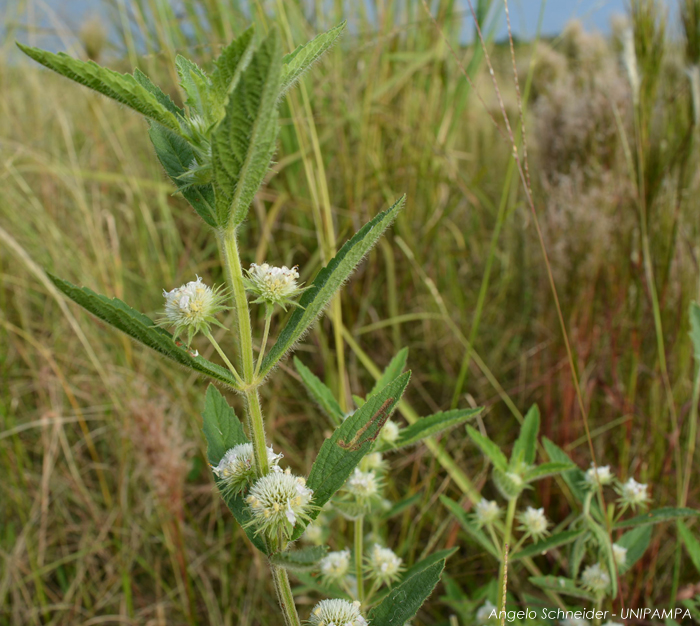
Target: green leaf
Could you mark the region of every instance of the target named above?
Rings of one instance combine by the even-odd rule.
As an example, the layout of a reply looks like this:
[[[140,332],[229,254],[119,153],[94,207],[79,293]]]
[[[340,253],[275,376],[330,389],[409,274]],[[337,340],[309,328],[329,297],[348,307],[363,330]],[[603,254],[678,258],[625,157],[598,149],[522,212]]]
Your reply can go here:
[[[278,131],[277,97],[281,71],[280,45],[276,30],[272,30],[254,54],[229,95],[224,116],[212,133],[211,142],[217,221],[221,228],[235,227],[245,219],[250,205],[268,170],[275,150]]]
[[[622,574],[628,571],[641,558],[648,547],[652,536],[652,525],[646,525],[637,527],[623,534],[615,543],[627,549],[626,558],[624,565],[618,565],[618,573]]]
[[[294,361],[297,371],[300,375],[305,386],[312,398],[321,408],[331,420],[335,426],[339,425],[343,420],[343,413],[331,390],[317,377],[295,356]]]
[[[280,93],[280,97],[299,79],[302,74],[310,68],[312,64],[318,60],[335,42],[345,27],[346,22],[344,21],[328,31],[317,36],[306,44],[298,46],[295,50],[283,57],[282,61],[284,65],[282,72],[282,76]]]
[[[617,596],[617,578],[614,574],[616,570],[614,555],[612,549],[612,543],[610,537],[605,529],[591,518],[588,518],[588,527],[598,544],[601,553],[600,555],[610,576],[610,580],[611,594],[613,598]]]
[[[439,497],[442,503],[452,514],[457,520],[463,529],[483,548],[490,554],[500,561],[502,556],[485,533],[481,531],[475,523],[458,503],[443,495]]]
[[[405,428],[401,429],[397,440],[391,449],[396,449],[414,445],[428,437],[434,436],[444,431],[455,427],[477,416],[483,410],[483,406],[473,409],[459,409],[438,413],[421,418],[413,424]]]
[[[393,381],[345,420],[323,444],[309,474],[307,484],[314,492],[313,503],[316,508],[309,516],[314,520],[320,510],[345,482],[364,455],[370,451],[381,429],[393,411],[407,387],[411,372],[407,372]],[[305,525],[298,524],[294,532],[293,539],[298,538],[304,531]]]
[[[454,546],[453,548],[437,551],[429,555],[423,559],[415,563],[401,575],[400,581],[406,580],[424,571],[435,564],[441,561],[445,561],[457,552],[459,548]]]
[[[402,513],[422,500],[423,494],[419,492],[412,495],[404,499],[394,503],[389,510],[381,514],[381,519],[384,520],[390,519]]]
[[[166,172],[176,186],[180,187],[184,184],[181,176],[186,173],[195,158],[195,154],[189,143],[173,132],[159,124],[151,123],[149,130],[149,136],[154,146],[157,156]],[[189,203],[208,225],[216,227],[215,195],[212,185],[204,186],[188,186],[179,190]]]
[[[562,473],[562,477],[576,499],[582,504],[586,498],[585,481],[585,475],[583,471],[578,468],[575,468]],[[552,462],[571,463],[569,456],[558,446],[546,437],[542,437],[544,447],[549,457]],[[590,506],[600,511],[597,502],[593,501]]]
[[[542,589],[554,591],[560,594],[587,600],[592,602],[595,601],[595,595],[588,591],[577,587],[575,581],[564,577],[549,575],[551,576],[534,576],[529,578],[529,581]]]
[[[325,557],[328,550],[327,546],[310,546],[295,550],[290,550],[283,552],[272,554],[269,560],[274,564],[289,570],[298,571],[310,571],[316,568],[320,560]]]
[[[214,62],[215,68],[211,75],[211,83],[221,103],[221,109],[219,113],[223,115],[223,107],[228,95],[237,85],[243,72],[247,66],[255,49],[254,42],[254,28],[250,27],[223,49],[220,55]]]
[[[367,621],[374,626],[402,626],[409,620],[414,617],[418,610],[431,594],[438,582],[445,565],[444,557],[432,565],[410,577],[392,589],[386,597],[369,612]]]
[[[311,285],[305,291],[289,320],[263,362],[260,375],[264,377],[309,329],[335,293],[349,277],[353,271],[396,217],[405,200],[405,195],[395,203],[392,207],[378,215],[357,232],[341,249],[325,268],[321,269]]]
[[[240,388],[228,370],[201,357],[195,357],[174,342],[171,334],[156,325],[150,318],[130,307],[121,300],[100,295],[85,287],[80,288],[47,272],[48,277],[65,295],[94,315],[159,353],[177,363],[236,389]]]
[[[100,66],[92,61],[82,61],[61,53],[56,54],[17,43],[18,47],[31,58],[48,68],[78,83],[105,95],[123,104],[178,133],[182,133],[177,116],[170,107],[164,105],[152,91],[145,87],[132,75],[119,73]]]
[[[663,507],[665,508],[656,509],[644,514],[625,520],[620,521],[615,524],[615,528],[620,528],[640,526],[651,524],[655,524],[673,520],[685,517],[695,517],[700,516],[700,511],[687,508],[681,508]]]
[[[203,429],[207,443],[207,456],[211,465],[217,466],[226,451],[238,445],[249,442],[235,413],[215,386],[211,385],[207,390],[203,415]],[[247,524],[252,518],[241,494],[232,494],[225,489],[225,483],[215,476],[215,481],[226,504],[236,519],[243,528],[251,542],[262,552],[267,553],[267,549],[261,536],[255,534],[255,529]]]
[[[135,68],[133,74],[134,79],[143,87],[153,94],[160,103],[167,109],[178,117],[184,118],[184,110],[177,106],[172,100],[169,95],[165,94],[160,88],[151,81],[147,75],[137,68]]]
[[[549,462],[543,463],[538,466],[534,467],[527,471],[523,477],[526,483],[532,482],[556,474],[574,469],[578,469],[576,465],[569,461],[570,462]]]
[[[367,399],[382,389],[391,381],[400,375],[405,370],[408,354],[408,348],[406,347],[398,352],[392,359],[382,374],[377,380],[373,388],[367,396]]]
[[[465,427],[469,436],[485,455],[491,460],[495,467],[503,472],[508,472],[508,461],[503,453],[494,442],[482,435],[476,430],[470,426]]]
[[[539,432],[540,422],[540,413],[536,404],[529,409],[521,426],[519,436],[515,443],[511,454],[510,463],[510,468],[514,470],[523,465],[532,465],[535,461],[536,455],[537,437]]]
[[[180,81],[180,85],[185,92],[187,96],[185,103],[204,119],[211,120],[211,93],[212,87],[209,79],[203,71],[195,63],[178,54],[175,61],[177,71]]]
[[[689,556],[696,570],[700,575],[700,542],[695,535],[693,535],[686,525],[679,519],[677,522],[679,533],[684,543]]]
[[[583,529],[561,532],[550,536],[543,540],[528,546],[509,556],[509,561],[514,562],[523,558],[537,556],[541,555],[554,548],[568,544],[572,542],[580,536],[584,531]]]
[[[590,534],[586,529],[583,534],[578,537],[574,542],[571,549],[569,561],[569,570],[570,576],[575,580],[578,576],[580,567],[586,552],[586,544],[590,538]]]
[[[690,316],[691,330],[690,334],[694,348],[695,359],[700,363],[700,305],[696,302],[691,302],[689,314]]]

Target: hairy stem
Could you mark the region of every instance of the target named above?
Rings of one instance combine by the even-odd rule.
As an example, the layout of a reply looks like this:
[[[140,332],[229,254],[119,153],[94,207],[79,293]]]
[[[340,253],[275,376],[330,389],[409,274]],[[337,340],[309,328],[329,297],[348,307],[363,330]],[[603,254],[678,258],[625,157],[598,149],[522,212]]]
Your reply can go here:
[[[285,626],[302,626],[295,606],[294,600],[289,581],[287,571],[283,568],[270,563],[271,570],[279,604],[284,616]]]
[[[506,545],[510,544],[511,536],[517,501],[517,498],[512,498],[509,502],[507,512],[503,539],[503,543],[501,549],[501,554],[505,556],[505,549]],[[504,568],[505,562],[503,559],[500,565],[499,580],[500,584],[499,587],[502,588],[505,574],[506,576],[505,567]],[[505,610],[505,595],[500,610]]]
[[[357,584],[357,589],[358,599],[361,604],[364,603],[363,564],[363,530],[364,516],[361,516],[354,521],[354,545],[355,569]]]

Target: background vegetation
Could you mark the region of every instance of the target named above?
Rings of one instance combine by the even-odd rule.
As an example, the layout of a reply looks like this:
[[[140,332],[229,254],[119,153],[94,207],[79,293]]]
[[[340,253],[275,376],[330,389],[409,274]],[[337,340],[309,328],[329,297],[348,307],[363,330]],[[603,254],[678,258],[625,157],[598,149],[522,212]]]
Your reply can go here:
[[[201,274],[209,282],[223,282],[215,239],[164,178],[138,116],[32,64],[10,62],[0,58],[0,347],[0,624],[266,624],[276,610],[271,583],[215,491],[205,460],[200,418],[203,382],[176,369],[64,302],[41,269],[122,299],[153,317],[162,306],[161,292]],[[350,26],[342,41],[283,104],[283,130],[276,166],[244,227],[243,261],[296,264],[307,281],[340,243],[390,201],[406,191],[407,205],[392,232],[356,274],[343,297],[342,327],[324,318],[297,355],[333,388],[363,394],[373,386],[372,368],[382,368],[402,344],[410,344],[408,409],[423,414],[456,406],[487,405],[482,427],[505,448],[512,443],[524,410],[536,401],[542,412],[542,433],[569,451],[582,468],[591,462],[585,429],[536,231],[509,148],[488,116],[503,124],[481,48],[459,42],[474,27],[468,6],[442,0],[431,3],[433,22],[419,0],[304,6],[282,1],[244,6],[230,0],[187,0],[177,12],[161,0],[103,1],[110,28],[92,20],[83,26],[76,55],[90,56],[125,72],[137,65],[182,99],[166,69],[179,51],[203,64],[252,20],[264,28],[275,20],[289,49],[347,17]],[[700,115],[700,4],[682,0],[683,38],[669,38],[660,2],[633,0],[630,9],[639,84],[636,89],[622,22],[607,40],[572,23],[553,41],[516,44],[534,199],[576,364],[597,462],[650,485],[654,504],[698,506],[697,406],[692,407],[693,367],[687,310],[700,291],[697,126]],[[393,499],[421,496],[390,524],[396,551],[409,560],[425,550],[461,545],[446,570],[467,596],[498,569],[462,536],[437,497],[491,488],[484,459],[460,429],[442,438],[443,464],[422,446],[394,460]],[[328,424],[304,393],[289,362],[274,377],[266,399],[270,438],[303,474],[311,465],[306,453],[321,444]],[[626,606],[668,604],[670,597],[691,597],[698,580],[669,527],[657,527],[650,551],[621,582]],[[487,43],[512,126],[520,127],[509,47],[490,38]],[[563,520],[570,506],[554,481],[542,481],[530,499]],[[424,624],[445,624],[450,611],[436,593],[420,617]],[[7,38],[32,42],[33,33],[7,26]],[[339,377],[335,353],[343,350],[350,365]],[[311,607],[315,594],[299,595],[301,612]],[[482,0],[474,8],[483,20],[490,2]],[[433,546],[425,544],[431,529],[440,529]],[[481,101],[461,70],[473,75]]]

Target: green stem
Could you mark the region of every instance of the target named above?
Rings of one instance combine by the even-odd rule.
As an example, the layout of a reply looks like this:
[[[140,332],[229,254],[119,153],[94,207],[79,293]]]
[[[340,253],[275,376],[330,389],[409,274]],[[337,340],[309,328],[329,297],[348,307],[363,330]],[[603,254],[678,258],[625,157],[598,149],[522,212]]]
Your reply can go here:
[[[364,516],[361,516],[354,521],[354,543],[355,569],[357,584],[357,593],[359,602],[363,604],[365,600],[363,578],[363,528]]]
[[[284,616],[285,622],[285,626],[301,626],[301,624],[296,608],[287,573],[285,569],[276,565],[270,564],[271,570],[279,604]]]
[[[266,312],[265,325],[263,337],[260,350],[258,356],[255,369],[254,378],[257,379],[263,360],[265,353],[266,344],[268,339],[272,316],[271,311]]]
[[[221,348],[209,330],[207,330],[202,332],[213,346],[235,378],[239,385],[244,386],[244,383],[237,371]]]
[[[509,500],[505,524],[502,548],[501,549],[502,558],[505,554],[505,546],[510,543],[513,523],[515,515],[516,506],[517,502],[517,498]],[[499,581],[499,589],[502,589],[505,573],[504,560],[502,559],[500,564]],[[500,608],[500,610],[505,610],[505,596],[503,599],[503,604]]]

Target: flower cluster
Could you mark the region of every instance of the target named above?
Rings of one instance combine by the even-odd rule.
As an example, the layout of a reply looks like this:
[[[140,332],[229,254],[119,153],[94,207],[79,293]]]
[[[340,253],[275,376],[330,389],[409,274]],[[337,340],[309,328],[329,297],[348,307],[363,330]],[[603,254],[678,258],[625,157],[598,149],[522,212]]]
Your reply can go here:
[[[208,333],[211,324],[221,325],[214,316],[230,307],[224,306],[225,292],[219,287],[213,289],[202,282],[201,278],[197,275],[197,279],[168,292],[164,290],[163,294],[165,299],[165,315],[160,324],[175,327],[173,335],[175,339],[186,330],[187,334],[187,343],[190,344],[194,335],[200,332]]]
[[[364,503],[379,495],[381,485],[380,480],[374,471],[363,471],[356,467],[353,473],[346,482],[345,489],[360,502]]]
[[[618,492],[620,496],[620,501],[623,505],[627,505],[633,508],[647,504],[650,499],[648,493],[648,488],[647,484],[639,483],[632,478],[629,479],[619,487]]]
[[[274,537],[281,528],[288,537],[299,519],[309,520],[313,491],[306,486],[305,479],[294,475],[288,469],[283,472],[279,471],[274,471],[260,478],[254,483],[246,500],[252,513],[252,523],[258,527],[258,532],[263,531]]]
[[[529,507],[517,517],[521,523],[520,529],[532,536],[535,540],[539,540],[548,534],[549,522],[545,516],[543,508],[537,509]]]
[[[212,467],[213,473],[222,481],[224,492],[239,493],[256,477],[253,446],[250,442],[236,446],[228,450],[217,465]],[[270,445],[267,451],[268,462],[271,468],[278,468],[278,464],[283,455],[274,453],[273,449]]]
[[[599,483],[602,487],[613,483],[614,477],[609,466],[595,466],[591,463],[591,467],[586,471],[585,478],[587,485],[596,488]]]
[[[298,285],[299,274],[296,267],[290,268],[285,266],[279,267],[272,266],[266,263],[259,265],[252,263],[244,279],[246,290],[258,297],[252,302],[265,304],[268,308],[268,314],[271,314],[272,307],[279,304],[285,311],[288,304],[300,306],[292,300],[305,290]]]
[[[501,515],[502,511],[496,501],[490,501],[483,498],[476,504],[475,511],[475,521],[479,527],[494,523]]]
[[[342,580],[348,573],[350,565],[350,551],[346,549],[341,551],[329,552],[320,562],[320,570],[323,577],[331,582],[336,582]]]
[[[312,626],[367,626],[367,622],[362,615],[360,609],[360,603],[356,601],[352,603],[341,599],[330,599],[319,602],[312,611],[308,623]]]
[[[401,571],[403,571],[402,563],[402,559],[395,554],[390,548],[383,548],[378,544],[374,544],[373,548],[367,561],[367,570],[370,576],[384,583],[388,583],[397,579]]]
[[[581,575],[581,582],[584,587],[597,594],[602,594],[607,590],[611,582],[610,576],[604,568],[598,563],[587,567],[586,567]]]

